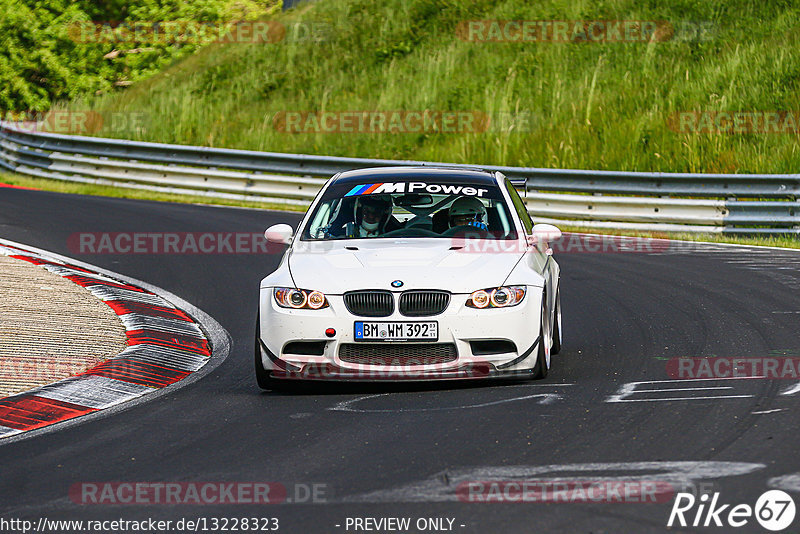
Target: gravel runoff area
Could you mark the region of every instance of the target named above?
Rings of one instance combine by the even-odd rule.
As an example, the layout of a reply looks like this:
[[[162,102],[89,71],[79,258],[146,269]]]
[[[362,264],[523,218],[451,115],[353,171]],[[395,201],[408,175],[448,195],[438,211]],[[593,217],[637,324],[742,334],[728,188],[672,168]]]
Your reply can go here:
[[[14,258],[0,255],[0,398],[54,382],[83,371],[99,362],[117,355],[127,347],[125,328],[113,310],[82,287],[43,268]]]

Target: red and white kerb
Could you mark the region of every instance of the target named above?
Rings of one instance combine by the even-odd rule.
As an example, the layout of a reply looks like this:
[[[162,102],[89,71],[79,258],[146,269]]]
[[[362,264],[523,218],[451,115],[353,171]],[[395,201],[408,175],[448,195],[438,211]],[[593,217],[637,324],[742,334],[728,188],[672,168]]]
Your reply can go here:
[[[181,380],[202,367],[210,360],[211,348],[206,336],[194,319],[157,294],[111,277],[16,246],[0,245],[1,254],[38,265],[83,287],[111,307],[125,326],[128,347],[118,355],[64,380],[12,396],[0,399],[0,438],[6,437],[74,418],[113,406],[155,391]]]

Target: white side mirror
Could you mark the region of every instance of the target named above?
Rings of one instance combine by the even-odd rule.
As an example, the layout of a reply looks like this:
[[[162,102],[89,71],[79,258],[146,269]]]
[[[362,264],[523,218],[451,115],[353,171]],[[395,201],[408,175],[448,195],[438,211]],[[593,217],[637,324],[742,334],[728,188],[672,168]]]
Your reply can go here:
[[[531,232],[538,238],[539,242],[548,242],[557,240],[561,238],[562,234],[561,230],[554,225],[541,223],[543,224],[535,224]]]
[[[551,256],[553,252],[550,246],[550,242],[560,239],[562,235],[562,233],[560,229],[554,225],[541,223],[543,224],[535,224],[532,230],[535,241],[541,251]]]
[[[272,243],[289,244],[292,242],[293,233],[293,229],[290,225],[281,223],[282,224],[275,224],[267,229],[264,234],[267,241]]]

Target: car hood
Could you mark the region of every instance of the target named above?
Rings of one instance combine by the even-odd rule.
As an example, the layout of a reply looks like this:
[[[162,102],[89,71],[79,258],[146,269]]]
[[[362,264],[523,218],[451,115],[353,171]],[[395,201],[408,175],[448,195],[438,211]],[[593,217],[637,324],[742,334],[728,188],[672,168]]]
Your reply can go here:
[[[522,256],[522,252],[508,244],[504,245],[514,251],[499,251],[490,241],[479,247],[454,245],[453,241],[445,239],[413,239],[401,240],[371,239],[367,240],[300,242],[292,248],[289,258],[289,268],[296,287],[336,294],[358,289],[392,289],[391,282],[399,279],[404,285],[396,290],[421,289],[441,289],[456,293],[469,293],[476,290],[501,285]],[[479,248],[486,252],[478,252]]]

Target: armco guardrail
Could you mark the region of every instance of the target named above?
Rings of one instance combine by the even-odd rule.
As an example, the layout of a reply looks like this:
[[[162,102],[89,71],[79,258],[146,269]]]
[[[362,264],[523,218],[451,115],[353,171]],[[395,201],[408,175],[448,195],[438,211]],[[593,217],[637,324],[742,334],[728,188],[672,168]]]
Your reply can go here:
[[[164,144],[46,133],[23,129],[12,123],[0,123],[0,167],[33,176],[170,192],[301,205],[307,205],[328,178],[339,171],[372,166],[423,165],[474,168],[470,165],[289,154]],[[497,166],[481,166],[487,170],[500,171],[513,180],[527,181],[526,202],[535,220],[589,227],[667,231],[750,233],[800,233],[800,175],[653,173],[551,169]]]

